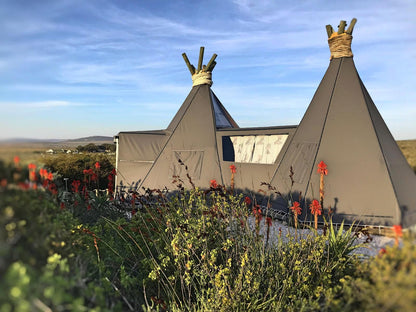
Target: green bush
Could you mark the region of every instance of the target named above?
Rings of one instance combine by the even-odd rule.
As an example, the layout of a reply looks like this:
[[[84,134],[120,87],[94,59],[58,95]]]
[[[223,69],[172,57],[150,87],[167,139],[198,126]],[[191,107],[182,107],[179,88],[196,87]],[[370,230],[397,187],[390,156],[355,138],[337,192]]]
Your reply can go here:
[[[100,169],[98,171],[98,182],[91,182],[91,187],[101,189],[106,189],[108,184],[108,176],[114,168],[115,164],[114,156],[100,153],[92,153],[88,154],[61,154],[45,156],[42,160],[43,163],[46,168],[54,173],[58,173],[63,178],[68,178],[68,188],[73,180],[78,180],[83,181],[85,177],[84,170],[87,169],[95,169],[95,164],[97,161],[100,165]]]
[[[357,264],[356,271],[354,276],[349,276],[341,280],[339,296],[335,297],[332,301],[328,301],[328,305],[332,307],[332,310],[343,311],[412,311],[416,305],[416,248],[414,237],[409,236],[403,240],[403,246],[400,248],[396,246],[388,247],[377,256],[371,258],[366,261]]]
[[[335,231],[332,227],[327,235],[319,235],[313,231],[308,235],[304,236],[292,234],[285,238],[277,238],[278,245],[272,246],[261,233],[260,227],[267,228],[267,221],[251,215],[242,197],[228,194],[223,190],[206,192],[195,190],[179,192],[174,196],[168,198],[162,194],[152,198],[139,198],[139,202],[146,202],[141,212],[136,214],[127,227],[121,227],[110,220],[106,220],[130,248],[129,256],[132,265],[125,272],[130,275],[129,285],[138,288],[144,282],[145,292],[143,299],[149,310],[153,307],[166,308],[170,311],[295,311],[305,309],[319,310],[325,297],[324,290],[338,284],[340,279],[353,273],[357,258],[349,253],[354,249],[352,245],[354,240],[351,230],[344,233]],[[142,282],[143,272],[148,272],[148,276]]]
[[[78,230],[79,224],[69,211],[61,210],[54,197],[43,191],[33,191],[7,190],[0,195],[0,276],[2,276],[0,287],[0,311],[24,311],[45,310],[45,306],[55,311],[89,311],[94,307],[98,311],[104,311],[107,306],[103,292],[102,281],[93,275],[97,270],[93,261],[95,253],[88,250],[91,238],[83,232]]]

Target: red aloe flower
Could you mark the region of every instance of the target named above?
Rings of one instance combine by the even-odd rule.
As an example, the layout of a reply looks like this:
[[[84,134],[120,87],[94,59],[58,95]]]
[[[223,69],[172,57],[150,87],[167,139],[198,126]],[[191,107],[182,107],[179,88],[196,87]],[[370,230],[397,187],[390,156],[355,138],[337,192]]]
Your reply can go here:
[[[322,209],[320,204],[318,200],[313,200],[311,204],[310,205],[310,209],[312,214],[315,215],[321,215],[322,213]]]
[[[400,225],[393,225],[393,230],[395,234],[395,245],[398,246],[399,244],[399,237],[402,237],[403,235],[402,230],[402,226]]]
[[[52,173],[48,173],[47,178],[47,179],[52,181],[53,179],[53,174]]]
[[[271,217],[267,217],[265,222],[269,228],[272,224],[272,218]]]
[[[74,180],[72,183],[72,187],[74,192],[77,193],[79,193],[79,187],[81,184],[82,183],[78,180]]]
[[[98,179],[98,175],[94,173],[91,175],[91,181],[97,181]]]
[[[311,204],[310,203],[310,208],[311,212],[314,216],[314,222],[315,230],[317,230],[318,224],[318,215],[320,215],[322,214],[322,210],[321,205],[318,200],[313,200]]]
[[[230,165],[231,174],[232,172],[233,174],[236,173],[236,169],[235,165]]]
[[[15,166],[18,167],[20,162],[20,160],[19,156],[14,156],[14,160],[13,158]]]
[[[36,165],[32,163],[28,164],[28,169],[31,170],[35,170],[36,169]]]
[[[301,213],[301,208],[299,202],[295,201],[293,204],[292,208],[291,206],[290,208],[295,214],[300,215]]]
[[[210,181],[210,187],[213,188],[217,188],[218,186],[217,181],[214,179]]]
[[[252,201],[251,200],[247,195],[244,199],[244,202],[248,205],[250,205]]]
[[[116,169],[113,168],[111,172],[111,174],[115,176],[116,174]]]
[[[87,210],[91,210],[91,205],[89,204],[88,203]]]
[[[97,161],[94,166],[95,166],[95,167],[98,171],[100,169],[100,165],[98,161]]]
[[[318,173],[320,174],[327,175],[328,173],[327,166],[322,160],[318,165]]]
[[[403,235],[402,230],[402,226],[400,225],[393,225],[393,230],[395,234],[396,237],[402,237]]]
[[[65,205],[64,202],[61,202],[60,205],[61,210],[65,209]]]

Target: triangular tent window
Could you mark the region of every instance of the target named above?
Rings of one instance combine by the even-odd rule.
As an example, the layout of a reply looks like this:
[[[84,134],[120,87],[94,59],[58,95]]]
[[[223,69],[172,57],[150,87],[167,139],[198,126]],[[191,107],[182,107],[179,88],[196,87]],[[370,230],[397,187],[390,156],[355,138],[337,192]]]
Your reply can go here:
[[[223,106],[222,105],[213,93],[212,90],[210,93],[213,105],[215,116],[216,128],[233,128],[232,124],[227,116],[227,114],[224,110]]]

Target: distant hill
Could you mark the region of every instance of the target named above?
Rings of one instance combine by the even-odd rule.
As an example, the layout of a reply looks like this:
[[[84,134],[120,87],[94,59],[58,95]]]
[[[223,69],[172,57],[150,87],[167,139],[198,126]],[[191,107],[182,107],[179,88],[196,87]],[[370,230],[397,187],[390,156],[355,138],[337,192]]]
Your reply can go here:
[[[32,146],[41,147],[39,146],[46,147],[66,147],[71,146],[71,147],[80,145],[84,145],[92,143],[95,144],[113,143],[113,137],[103,136],[89,136],[91,137],[86,137],[74,139],[45,139],[23,138],[15,138],[0,140],[0,145],[7,145]]]
[[[81,144],[98,143],[104,144],[102,143],[113,143],[113,137],[103,136],[89,136],[91,137],[86,137],[75,139],[61,141],[60,143],[70,143],[72,144],[77,143]]]

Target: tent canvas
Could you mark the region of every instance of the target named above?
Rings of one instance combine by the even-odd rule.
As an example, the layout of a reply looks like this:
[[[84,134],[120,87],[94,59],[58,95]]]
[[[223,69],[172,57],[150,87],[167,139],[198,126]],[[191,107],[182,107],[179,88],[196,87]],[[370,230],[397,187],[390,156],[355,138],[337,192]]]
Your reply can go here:
[[[324,161],[328,166],[329,174],[325,176],[324,207],[334,210],[334,222],[344,220],[348,222],[359,221],[364,224],[390,226],[396,224],[407,226],[416,224],[416,177],[397,145],[361,80],[354,65],[352,53],[333,56],[328,68],[303,118],[294,134],[291,142],[271,182],[284,195],[294,194],[294,201],[302,194],[303,219],[307,218],[309,203],[314,199],[319,199],[320,176],[316,171],[318,162]],[[288,211],[288,203],[280,198],[275,198],[275,204],[280,210]],[[288,177],[290,166],[294,172],[294,185]],[[351,33],[342,33],[350,36],[349,45],[352,38]]]

